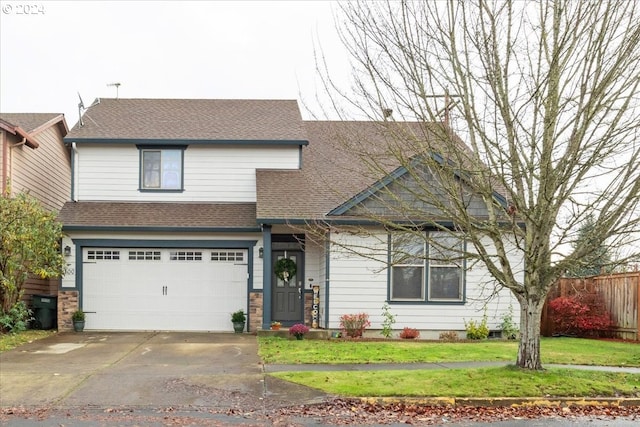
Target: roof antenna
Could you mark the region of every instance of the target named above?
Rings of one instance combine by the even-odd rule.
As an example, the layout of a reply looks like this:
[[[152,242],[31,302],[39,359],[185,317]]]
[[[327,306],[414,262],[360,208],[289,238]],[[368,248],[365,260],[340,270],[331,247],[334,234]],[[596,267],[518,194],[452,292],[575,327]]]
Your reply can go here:
[[[445,127],[449,127],[450,117],[450,110],[457,102],[451,98],[462,98],[462,96],[457,94],[450,94],[447,88],[444,94],[440,94],[428,95],[424,96],[427,98],[444,98],[444,106],[442,109],[435,112],[435,115],[438,116],[444,113],[444,123]]]
[[[115,98],[117,101],[119,94],[119,87],[122,85],[120,84],[122,83],[117,82],[113,83],[107,84],[108,87],[115,87],[116,89],[116,98]]]
[[[85,108],[84,104],[79,92],[77,92],[79,99],[78,107],[79,117],[79,123],[81,127],[85,125],[84,124],[82,118],[82,110],[86,109]]]

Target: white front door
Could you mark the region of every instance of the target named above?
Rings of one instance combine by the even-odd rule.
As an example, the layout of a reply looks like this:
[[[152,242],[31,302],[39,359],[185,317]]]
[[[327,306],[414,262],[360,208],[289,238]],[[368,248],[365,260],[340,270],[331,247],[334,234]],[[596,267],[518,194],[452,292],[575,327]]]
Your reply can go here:
[[[248,271],[246,250],[230,249],[172,249],[84,248],[83,255],[82,305],[86,313],[86,328],[97,330],[162,330],[205,331],[233,331],[229,313],[247,307],[247,283]]]

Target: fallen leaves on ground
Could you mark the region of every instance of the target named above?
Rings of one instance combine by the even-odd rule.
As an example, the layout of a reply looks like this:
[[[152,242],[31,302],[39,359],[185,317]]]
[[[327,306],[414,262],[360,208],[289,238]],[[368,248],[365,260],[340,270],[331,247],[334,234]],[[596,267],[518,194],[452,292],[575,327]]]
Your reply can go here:
[[[112,408],[68,408],[64,409],[46,408],[3,408],[0,412],[0,421],[7,421],[15,417],[41,420],[63,418],[67,420],[76,420],[101,422],[104,426],[114,422],[120,425],[144,425],[185,426],[241,424],[245,426],[254,425],[304,425],[306,419],[312,419],[324,425],[345,425],[349,424],[372,425],[406,424],[411,425],[431,425],[461,422],[493,422],[513,420],[554,418],[575,419],[587,418],[608,419],[623,418],[633,420],[640,420],[640,407],[573,406],[553,407],[540,406],[524,407],[516,407],[430,406],[404,403],[388,404],[372,404],[353,399],[333,399],[323,403],[288,407],[270,408],[264,407],[244,407],[240,406],[225,410],[201,407],[133,408],[122,407]]]

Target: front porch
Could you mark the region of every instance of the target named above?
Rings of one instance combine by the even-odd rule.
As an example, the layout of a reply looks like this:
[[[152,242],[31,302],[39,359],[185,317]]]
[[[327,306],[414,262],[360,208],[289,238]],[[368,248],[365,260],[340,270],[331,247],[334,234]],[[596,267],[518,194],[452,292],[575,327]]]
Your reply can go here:
[[[286,338],[295,339],[293,336],[289,335],[288,328],[282,326],[279,330],[263,329],[256,329],[257,336]],[[332,334],[332,330],[322,329],[310,329],[310,331],[305,335],[305,339],[313,339],[322,340],[331,338]]]

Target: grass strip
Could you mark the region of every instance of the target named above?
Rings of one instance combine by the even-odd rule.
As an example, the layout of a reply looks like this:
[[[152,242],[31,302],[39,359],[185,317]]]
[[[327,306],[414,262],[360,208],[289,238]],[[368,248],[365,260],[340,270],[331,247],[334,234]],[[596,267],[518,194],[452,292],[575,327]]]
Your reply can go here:
[[[276,337],[259,337],[259,355],[266,364],[333,364],[356,363],[427,363],[493,361],[515,362],[517,354],[518,341],[487,340],[475,342],[397,341],[318,340],[307,339],[299,341]],[[622,342],[562,337],[562,338],[541,338],[541,352],[543,364],[571,364],[640,367],[640,342]]]
[[[270,375],[281,379],[321,390],[331,394],[354,397],[545,397],[624,397],[640,396],[640,374],[634,374],[582,371],[557,368],[534,372],[522,370],[512,366],[491,368],[435,370],[387,371],[278,372]]]

